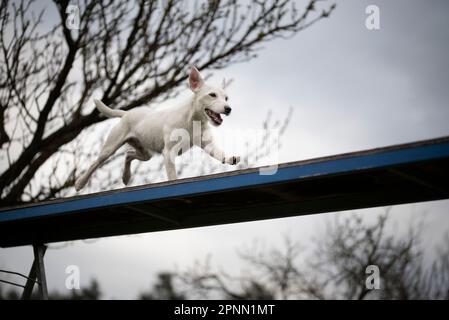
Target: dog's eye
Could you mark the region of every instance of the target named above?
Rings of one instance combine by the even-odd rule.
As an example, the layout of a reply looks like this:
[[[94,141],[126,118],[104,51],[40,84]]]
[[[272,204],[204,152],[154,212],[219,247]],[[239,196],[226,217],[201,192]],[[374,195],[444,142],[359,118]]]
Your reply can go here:
[[[215,93],[211,93],[208,95],[214,98],[218,97],[217,96]]]
[[[228,101],[228,97],[226,95],[225,100],[226,101]]]

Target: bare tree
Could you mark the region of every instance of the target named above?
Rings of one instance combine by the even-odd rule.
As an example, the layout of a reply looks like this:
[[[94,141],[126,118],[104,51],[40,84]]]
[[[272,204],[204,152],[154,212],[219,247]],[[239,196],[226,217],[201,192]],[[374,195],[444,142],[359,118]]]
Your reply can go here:
[[[87,287],[80,288],[79,290],[69,290],[69,293],[65,294],[57,291],[50,292],[48,296],[50,300],[97,300],[101,299],[102,295],[101,289],[99,284],[97,280],[92,279]],[[0,300],[19,300],[21,297],[21,292],[18,291],[12,288],[11,287],[7,288],[0,285]],[[42,298],[36,288],[30,298],[32,300],[39,300]]]
[[[79,23],[67,12],[69,0],[55,1],[53,7],[39,9],[40,2],[31,0],[12,1],[4,0],[0,6],[0,119],[1,167],[0,186],[2,205],[41,200],[63,195],[73,184],[83,154],[90,153],[79,139],[80,133],[105,120],[89,101],[92,96],[98,97],[108,105],[125,110],[154,103],[176,96],[190,66],[195,65],[200,69],[215,70],[224,68],[234,63],[247,61],[255,57],[262,44],[275,39],[290,37],[330,14],[336,5],[320,5],[318,0],[311,0],[301,11],[291,0],[248,1],[243,3],[235,0],[216,0],[187,2],[178,0],[93,1],[81,0],[76,2],[79,12]]]
[[[449,299],[449,249],[443,242],[441,248],[437,248],[437,252],[432,263],[427,262],[431,257],[425,255],[426,251],[422,244],[422,223],[410,226],[403,237],[387,231],[388,212],[383,215],[379,215],[377,221],[371,224],[367,223],[361,216],[353,215],[341,221],[337,219],[334,223],[328,225],[325,236],[318,240],[312,267],[317,276],[312,277],[312,284],[321,288],[321,298],[365,299]],[[380,289],[376,290],[368,289],[365,282],[367,277],[366,268],[371,265],[378,266],[380,273]],[[319,273],[327,276],[320,278]]]
[[[377,221],[370,223],[360,216],[355,214],[343,220],[337,219],[328,225],[324,233],[315,244],[314,250],[306,255],[299,243],[292,242],[287,236],[284,248],[267,250],[253,247],[240,254],[246,270],[243,275],[232,276],[223,271],[214,270],[211,266],[209,258],[202,262],[196,262],[193,267],[179,274],[180,286],[189,297],[240,299],[262,299],[266,298],[285,299],[449,299],[449,249],[447,245],[448,234],[433,256],[425,256],[426,251],[421,242],[420,225],[411,226],[407,232],[402,236],[386,230],[388,214],[379,215]],[[380,271],[380,289],[367,289],[366,282],[368,275],[365,270],[371,265],[377,266]]]
[[[139,295],[139,300],[184,300],[185,298],[182,293],[178,293],[174,285],[174,281],[175,275],[171,273],[167,272],[162,272],[157,275],[157,281],[150,292],[144,292]]]
[[[238,253],[243,262],[247,266],[242,274],[237,276],[231,275],[223,270],[215,271],[211,265],[210,256],[204,261],[196,261],[194,265],[186,271],[179,274],[180,286],[189,297],[200,298],[218,298],[242,300],[251,299],[286,299],[295,293],[298,282],[302,277],[302,275],[297,267],[299,255],[301,251],[298,244],[292,243],[290,239],[286,236],[285,241],[285,250],[274,249],[270,250],[263,248],[256,242],[253,246]]]

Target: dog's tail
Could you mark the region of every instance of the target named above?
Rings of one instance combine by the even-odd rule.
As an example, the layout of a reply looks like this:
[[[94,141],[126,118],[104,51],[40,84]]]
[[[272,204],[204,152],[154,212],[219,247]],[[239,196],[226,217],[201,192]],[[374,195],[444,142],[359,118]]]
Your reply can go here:
[[[111,118],[112,117],[122,117],[126,112],[127,111],[121,110],[115,110],[110,108],[104,104],[104,103],[97,99],[93,99],[94,102],[98,110],[106,116]]]

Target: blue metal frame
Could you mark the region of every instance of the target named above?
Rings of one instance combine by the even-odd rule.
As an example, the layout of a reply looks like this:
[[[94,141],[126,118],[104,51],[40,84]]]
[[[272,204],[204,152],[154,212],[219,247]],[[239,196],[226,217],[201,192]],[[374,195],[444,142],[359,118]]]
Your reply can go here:
[[[102,208],[110,206],[136,203],[144,201],[177,197],[210,192],[275,183],[284,182],[323,175],[330,175],[366,169],[372,169],[403,164],[449,157],[449,141],[446,139],[441,142],[433,144],[410,146],[398,149],[386,150],[365,154],[349,154],[337,159],[327,159],[308,163],[288,164],[281,166],[274,175],[262,175],[257,171],[227,176],[214,177],[197,181],[180,181],[172,184],[135,189],[127,189],[119,190],[115,193],[92,195],[85,197],[69,199],[53,203],[52,202],[26,207],[20,207],[3,211],[0,211],[0,223],[5,222],[75,212],[82,214],[84,209]]]

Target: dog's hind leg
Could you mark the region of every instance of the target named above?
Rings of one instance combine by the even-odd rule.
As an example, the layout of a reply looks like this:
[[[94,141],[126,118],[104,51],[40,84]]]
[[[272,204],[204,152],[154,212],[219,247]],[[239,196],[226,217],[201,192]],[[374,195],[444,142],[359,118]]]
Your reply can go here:
[[[142,152],[143,150],[136,149],[132,148],[131,148],[127,151],[126,155],[123,172],[122,179],[124,184],[127,185],[129,182],[131,175],[130,169],[131,163],[134,160],[147,161],[151,159],[151,155],[147,152]]]
[[[177,177],[176,173],[176,169],[175,165],[172,160],[170,156],[170,153],[168,148],[165,148],[162,154],[164,159],[164,163],[168,180],[175,180]]]
[[[83,188],[94,171],[116,151],[125,143],[127,133],[120,124],[113,128],[104,145],[98,157],[94,162],[82,176],[78,178],[75,184],[76,191],[78,191]]]

